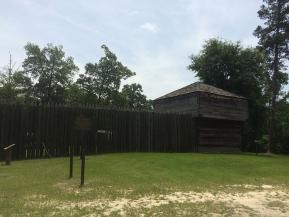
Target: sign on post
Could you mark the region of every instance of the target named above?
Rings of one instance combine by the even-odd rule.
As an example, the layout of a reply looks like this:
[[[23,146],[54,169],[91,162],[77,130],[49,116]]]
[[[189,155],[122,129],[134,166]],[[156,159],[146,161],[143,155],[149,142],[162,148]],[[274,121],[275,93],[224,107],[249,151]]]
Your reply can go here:
[[[5,160],[6,165],[10,165],[11,159],[12,161],[12,147],[16,146],[14,145],[16,144],[11,144],[13,145],[10,145],[4,148],[4,152]]]
[[[83,115],[81,115],[77,117],[74,122],[74,130],[79,131],[81,135],[81,182],[80,186],[82,187],[84,185],[84,181],[85,163],[85,147],[86,145],[84,140],[83,133],[91,130],[91,120]],[[70,147],[72,147],[70,151],[71,151],[70,156],[70,177],[72,177],[73,171],[73,146]]]

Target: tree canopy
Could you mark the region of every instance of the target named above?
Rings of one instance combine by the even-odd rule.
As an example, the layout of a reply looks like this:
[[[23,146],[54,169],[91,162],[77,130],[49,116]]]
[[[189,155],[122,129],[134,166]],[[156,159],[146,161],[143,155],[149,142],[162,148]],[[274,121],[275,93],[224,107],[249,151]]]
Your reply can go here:
[[[30,78],[26,76],[24,72],[19,70],[20,69],[15,69],[15,63],[12,63],[12,58],[10,53],[10,58],[9,63],[4,69],[0,71],[0,95],[1,99],[6,101],[9,102],[22,101],[22,102],[26,100],[28,95],[29,95],[31,90],[32,82]]]
[[[65,89],[72,81],[73,76],[76,71],[77,73],[78,67],[75,65],[72,57],[65,57],[65,53],[63,50],[62,46],[54,46],[51,44],[47,44],[47,47],[41,48],[36,44],[28,43],[25,47],[26,57],[23,63],[23,68],[24,72],[28,74],[33,80],[33,96],[39,99],[43,103],[58,103],[64,101],[64,93]]]
[[[139,84],[127,84],[123,86],[122,90],[120,90],[122,82],[127,79],[135,75],[135,72],[131,71],[128,67],[123,65],[117,58],[115,54],[106,46],[102,44],[102,48],[104,51],[105,56],[100,59],[97,63],[90,63],[86,64],[85,69],[85,73],[80,75],[76,83],[80,88],[77,93],[82,95],[86,100],[85,101],[92,103],[96,103],[102,105],[110,105],[126,107],[131,108],[136,108],[151,109],[151,103],[146,97],[143,93],[142,86]],[[80,90],[83,90],[82,94]]]
[[[152,103],[149,99],[148,101],[146,97],[143,93],[142,86],[139,84],[134,83],[129,85],[124,85],[120,94],[123,106],[126,107],[138,109],[142,108],[151,109],[152,107]]]
[[[113,52],[105,45],[100,46],[104,51],[104,56],[94,63],[87,63],[83,73],[78,74],[78,69],[72,57],[66,57],[65,53],[62,46],[56,46],[52,44],[48,44],[42,48],[35,44],[28,42],[25,47],[26,57],[22,64],[22,68],[15,70],[10,55],[10,61],[7,67],[0,71],[0,96],[2,100],[13,102],[57,103],[78,104],[89,104],[118,106],[141,109],[152,109],[152,104],[143,93],[141,84],[129,84],[123,85],[122,82],[137,74],[121,63]]]
[[[257,49],[253,48],[243,48],[239,42],[234,43],[217,39],[211,39],[206,41],[199,55],[191,55],[191,64],[187,67],[196,73],[197,77],[204,82],[211,85],[240,94],[246,97],[250,98],[250,94],[262,96],[262,92],[266,85],[266,81],[264,72],[266,67],[264,54]]]

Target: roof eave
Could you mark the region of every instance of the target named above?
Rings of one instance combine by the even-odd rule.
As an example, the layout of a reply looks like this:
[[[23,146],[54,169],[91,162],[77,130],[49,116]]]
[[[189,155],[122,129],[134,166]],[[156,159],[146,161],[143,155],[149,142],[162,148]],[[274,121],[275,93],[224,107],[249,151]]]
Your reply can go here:
[[[155,99],[152,101],[157,101],[169,99],[174,98],[181,96],[189,95],[195,93],[207,93],[213,95],[220,96],[228,98],[233,98],[243,100],[249,100],[245,97],[236,95],[237,96],[231,96],[219,94],[209,92],[201,91],[193,91],[195,92],[191,92],[187,93],[174,96],[170,96],[166,97],[163,96]]]

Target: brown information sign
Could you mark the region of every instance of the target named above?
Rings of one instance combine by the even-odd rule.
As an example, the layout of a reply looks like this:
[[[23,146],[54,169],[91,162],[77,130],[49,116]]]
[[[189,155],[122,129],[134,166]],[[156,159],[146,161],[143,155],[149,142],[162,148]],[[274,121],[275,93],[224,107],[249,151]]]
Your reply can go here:
[[[76,118],[74,124],[74,129],[76,130],[83,131],[87,131],[91,130],[91,121],[90,119],[83,116],[80,116]]]

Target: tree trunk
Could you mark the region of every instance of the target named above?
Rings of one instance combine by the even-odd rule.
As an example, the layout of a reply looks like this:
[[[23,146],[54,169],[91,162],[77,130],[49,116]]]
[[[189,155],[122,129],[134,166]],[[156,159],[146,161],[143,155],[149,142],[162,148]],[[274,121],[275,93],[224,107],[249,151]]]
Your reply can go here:
[[[279,92],[278,83],[279,64],[279,45],[277,44],[276,43],[274,53],[274,57],[272,81],[272,99],[270,119],[269,134],[269,141],[267,153],[271,153],[272,149],[272,145],[274,136],[275,124],[275,120],[276,104],[276,100]]]
[[[280,42],[276,41],[274,49],[274,59],[273,66],[272,85],[272,99],[270,120],[269,137],[269,141],[267,153],[271,153],[272,149],[272,145],[274,137],[275,129],[275,118],[276,106],[276,102],[279,92],[278,78],[279,70],[279,43]],[[279,0],[278,0],[277,23],[276,31],[276,35],[275,38],[278,39],[279,39],[280,31],[280,22],[281,4]]]

